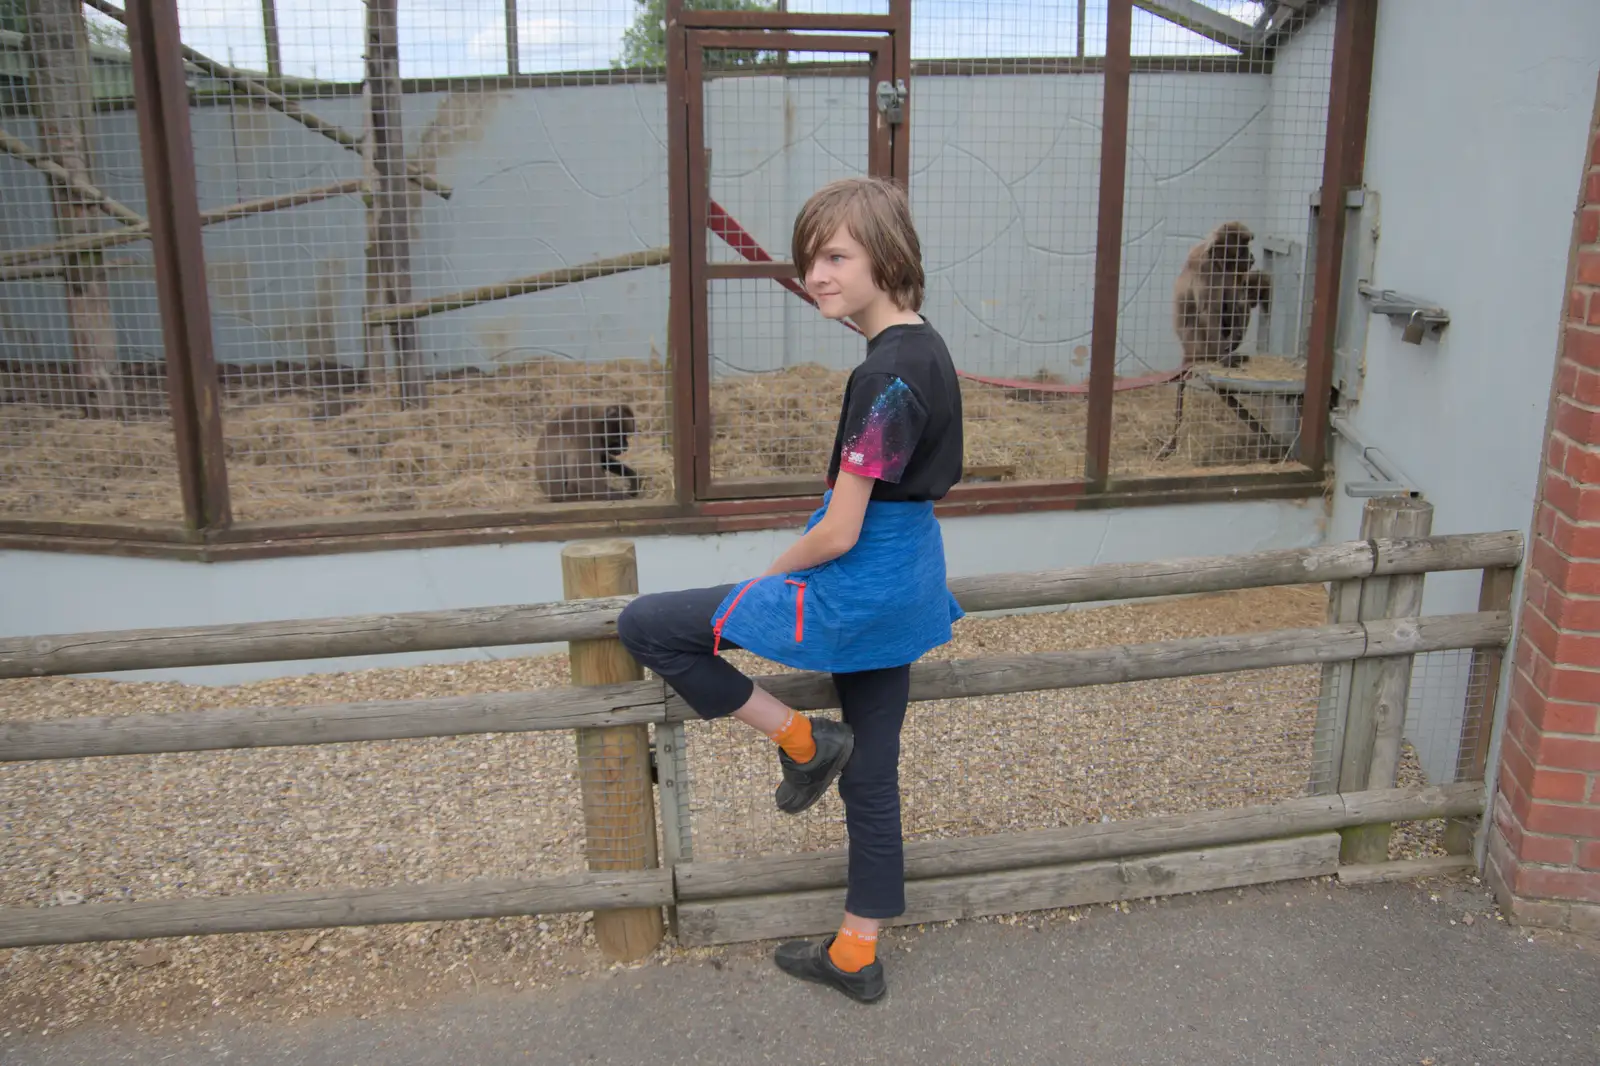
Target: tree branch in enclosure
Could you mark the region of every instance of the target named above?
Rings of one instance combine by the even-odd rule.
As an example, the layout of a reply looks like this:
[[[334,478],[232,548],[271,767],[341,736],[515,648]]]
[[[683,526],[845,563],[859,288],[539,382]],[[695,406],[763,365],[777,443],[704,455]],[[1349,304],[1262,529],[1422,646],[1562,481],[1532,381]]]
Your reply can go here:
[[[288,118],[356,153],[361,152],[361,139],[338,126],[302,109],[296,104],[263,83],[232,67],[212,59],[186,45],[181,45],[184,58],[209,75],[228,82],[239,92],[259,100]],[[413,162],[406,165],[408,180],[448,200],[454,191],[428,173],[418,164]],[[83,0],[89,5],[125,25],[126,17],[122,9],[104,0]]]
[[[497,282],[463,291],[434,297],[404,305],[387,307],[372,313],[371,318],[375,323],[418,318],[524,294],[551,289],[587,280],[654,266],[668,264],[671,252],[666,248],[656,248],[597,260],[571,267],[560,268],[502,282]]]
[[[369,289],[370,296],[394,307],[411,302],[409,204],[404,176],[404,144],[399,81],[397,0],[367,0],[366,75],[373,186],[369,241],[374,245],[368,267],[376,267],[382,285]],[[390,320],[390,339],[398,372],[402,408],[415,408],[423,405],[424,395],[415,319],[405,318]]]
[[[58,237],[67,240],[95,235],[98,205],[78,192],[80,186],[91,187],[89,124],[92,85],[87,28],[80,0],[33,0],[28,9],[28,44],[32,56],[34,97],[44,155],[55,160],[68,179],[50,183]],[[112,417],[122,408],[117,367],[117,339],[112,312],[108,272],[98,248],[67,253],[63,267],[72,354],[81,380],[82,402],[89,413]]]
[[[55,255],[67,255],[84,250],[98,250],[147,238],[151,230],[147,221],[120,229],[100,232],[55,243],[0,254],[0,281],[50,275],[62,271],[62,266],[37,262]],[[359,178],[238,203],[200,212],[200,222],[203,227],[361,191],[367,183]]]
[[[0,150],[31,166],[59,182],[64,182],[88,203],[109,217],[134,225],[144,224],[145,218],[111,197],[93,184],[74,174],[52,160],[34,152],[20,139],[0,128]]]

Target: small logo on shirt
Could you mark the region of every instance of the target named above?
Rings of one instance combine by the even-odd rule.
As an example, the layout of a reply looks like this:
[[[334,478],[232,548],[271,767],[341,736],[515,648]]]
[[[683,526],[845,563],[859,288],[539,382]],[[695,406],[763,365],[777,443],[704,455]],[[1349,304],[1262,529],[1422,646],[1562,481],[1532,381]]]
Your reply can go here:
[[[857,451],[848,452],[848,462],[853,465],[865,465],[865,457],[864,453]]]

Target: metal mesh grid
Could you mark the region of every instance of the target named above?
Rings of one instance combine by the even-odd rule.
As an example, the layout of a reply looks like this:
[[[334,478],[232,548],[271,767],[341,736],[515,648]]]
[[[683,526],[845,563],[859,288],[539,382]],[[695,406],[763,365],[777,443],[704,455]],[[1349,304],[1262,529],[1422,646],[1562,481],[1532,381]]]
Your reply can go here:
[[[176,523],[182,519],[175,443],[166,390],[163,335],[154,282],[151,246],[141,230],[148,215],[126,34],[120,25],[72,0],[36,0],[30,5],[0,4],[0,515],[49,519],[141,520]]]
[[[1104,4],[1079,27],[1076,2],[994,6],[974,0],[953,0],[913,11],[912,32],[914,66],[911,107],[911,191],[929,279],[924,313],[949,342],[958,369],[970,376],[962,383],[968,481],[1074,478],[1083,471],[1104,79],[1097,63],[1039,65],[1036,57],[1104,54]],[[1043,386],[1037,390],[986,383],[980,378]]]
[[[235,515],[241,519],[467,507],[496,510],[602,499],[664,499],[673,493],[667,421],[665,88],[659,77],[605,68],[619,53],[629,13],[589,0],[523,5],[510,50],[502,0],[413,5],[345,3],[335,5],[279,4],[275,17],[284,76],[286,97],[312,119],[298,122],[248,80],[233,76],[193,114],[202,210],[299,193],[304,202],[205,229],[205,246],[225,399],[224,424]],[[214,59],[266,63],[260,25],[217,22],[215,5],[186,7],[185,42]],[[595,263],[635,254],[632,264]]]
[[[1333,46],[1334,5],[1326,5],[1272,52],[1230,47],[1135,10],[1132,54],[1191,55],[1161,72],[1132,74],[1117,356],[1118,377],[1134,379],[1183,371],[1175,383],[1130,389],[1114,396],[1113,471],[1162,475],[1271,468],[1297,464],[1310,303],[1308,248],[1312,195],[1320,186]],[[1211,4],[1241,32],[1255,32],[1264,5],[1255,3]]]
[[[703,93],[711,212],[724,214],[773,259],[792,260],[792,222],[806,199],[828,181],[868,173],[869,60],[861,53],[802,52],[756,56],[706,49]],[[861,355],[862,338],[843,324],[827,321],[793,293],[772,280],[711,280],[708,293],[712,445],[711,468],[714,479],[823,474],[844,381]],[[745,257],[717,233],[715,222],[704,236],[711,263],[742,262]],[[751,60],[764,64],[762,71],[726,76]],[[780,57],[785,69],[773,72]]]
[[[505,0],[243,5],[185,0],[180,9],[193,89],[191,119],[233,512],[238,520],[445,509],[506,510],[606,498],[668,499],[673,493],[668,417],[666,99],[663,34],[651,7],[624,0],[524,0],[508,23]],[[912,16],[911,188],[930,275],[926,314],[950,339],[966,381],[969,481],[1075,477],[1083,468],[1106,30],[1106,0],[1033,0],[998,7],[973,0],[928,0]],[[1117,393],[1112,463],[1118,472],[1172,473],[1292,463],[1308,309],[1308,197],[1319,185],[1334,20],[1328,4],[1263,59],[1136,9],[1118,375],[1173,371],[1182,363],[1170,290],[1188,250],[1222,221],[1245,221],[1272,289],[1270,317],[1258,309],[1238,351],[1257,353],[1220,386],[1203,371],[1187,382],[1181,426],[1171,383]],[[45,181],[14,152],[0,159],[8,233],[0,296],[7,351],[0,392],[0,507],[13,514],[174,519],[180,508],[148,249],[137,240],[108,246],[105,260],[125,417],[101,423],[71,412],[70,317],[57,264],[16,254],[50,239]],[[788,52],[778,74],[712,57],[705,87],[713,195],[775,258],[785,256],[794,209],[822,181],[866,169],[868,73],[859,54]],[[740,395],[715,399],[714,476],[821,472],[839,391],[818,376],[858,360],[860,340],[769,282],[724,284],[711,294],[714,389]],[[98,52],[90,171],[99,188],[137,213],[142,207],[129,63]],[[30,144],[25,38],[4,37],[6,106]],[[793,0],[771,10],[888,14],[887,0]],[[1259,28],[1261,3],[1212,3],[1223,24]],[[116,4],[91,0],[90,23],[115,30]],[[752,439],[782,459],[777,467],[745,463]],[[713,262],[738,256],[710,237]],[[741,423],[745,392],[761,411]]]
[[[1325,683],[1319,666],[1302,666],[1014,695],[912,704],[902,737],[901,772],[902,820],[905,840],[1000,833],[1280,802],[1309,794],[1316,763],[1335,754],[1340,736],[1324,709],[1340,704],[1337,673]],[[771,743],[736,721],[716,721],[687,727],[697,860],[729,859],[836,848],[845,844],[844,810],[835,788],[800,819],[782,815],[772,805],[779,767]],[[1461,678],[1471,652],[1449,652],[1417,657],[1398,779],[1402,787],[1453,781],[1464,701],[1471,693]]]

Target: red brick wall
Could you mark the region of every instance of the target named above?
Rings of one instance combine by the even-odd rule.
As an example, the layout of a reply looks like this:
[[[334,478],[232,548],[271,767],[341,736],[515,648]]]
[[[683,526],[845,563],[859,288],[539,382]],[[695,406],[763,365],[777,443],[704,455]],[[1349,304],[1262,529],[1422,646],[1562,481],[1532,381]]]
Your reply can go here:
[[[1514,921],[1600,934],[1600,103],[1591,129],[1574,238],[1569,291],[1547,427],[1547,445],[1526,570],[1493,815],[1488,838],[1488,878]]]

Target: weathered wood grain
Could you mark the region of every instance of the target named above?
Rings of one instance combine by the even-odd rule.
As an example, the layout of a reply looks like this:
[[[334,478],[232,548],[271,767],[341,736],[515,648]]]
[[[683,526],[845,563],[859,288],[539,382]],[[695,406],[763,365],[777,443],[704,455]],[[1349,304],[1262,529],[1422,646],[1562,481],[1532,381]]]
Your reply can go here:
[[[1387,789],[1299,798],[1272,805],[1207,811],[1053,829],[936,840],[910,841],[905,846],[905,877],[911,881],[1085,861],[1127,858],[1182,847],[1215,847],[1335,830],[1354,825],[1478,814],[1484,807],[1484,786],[1477,782],[1412,789]],[[688,862],[675,867],[678,898],[689,901],[835,888],[846,885],[846,848],[836,848],[796,854],[712,862]]]
[[[671,880],[667,870],[581,873],[536,880],[483,880],[364,889],[330,889],[221,898],[0,909],[0,948],[225,933],[254,932],[425,921],[457,920],[666,905],[671,900]]]
[[[643,682],[440,698],[251,708],[247,707],[110,717],[0,723],[0,762],[380,740],[496,732],[520,732],[645,723],[664,721],[661,683]]]
[[[1153,643],[915,664],[912,669],[911,698],[914,702],[1066,688],[1299,665],[1506,643],[1509,637],[1510,615],[1502,611],[1277,630],[1265,633],[1182,639]],[[760,676],[756,682],[792,707],[806,711],[838,707],[838,698],[830,677],[818,672]],[[694,713],[674,692],[667,691],[667,716],[670,721],[689,720]]]
[[[615,619],[629,598],[599,600],[220,625],[48,635],[0,639],[0,678],[307,659],[583,640],[615,635]],[[1040,572],[969,577],[950,581],[950,589],[966,611],[1000,610],[1353,579],[1372,574],[1375,566],[1385,574],[1516,566],[1523,556],[1522,536],[1514,532],[1440,536],[1419,541],[1377,542],[1358,541],[1308,548],[1136,564],[1110,564]]]
[[[906,887],[907,912],[884,924],[903,925],[1196,892],[1332,874],[1337,870],[1339,837],[1335,832],[1303,837],[1118,860],[1099,861],[909,882]],[[694,946],[826,933],[837,928],[846,896],[843,888],[683,903],[679,907],[680,942]]]

